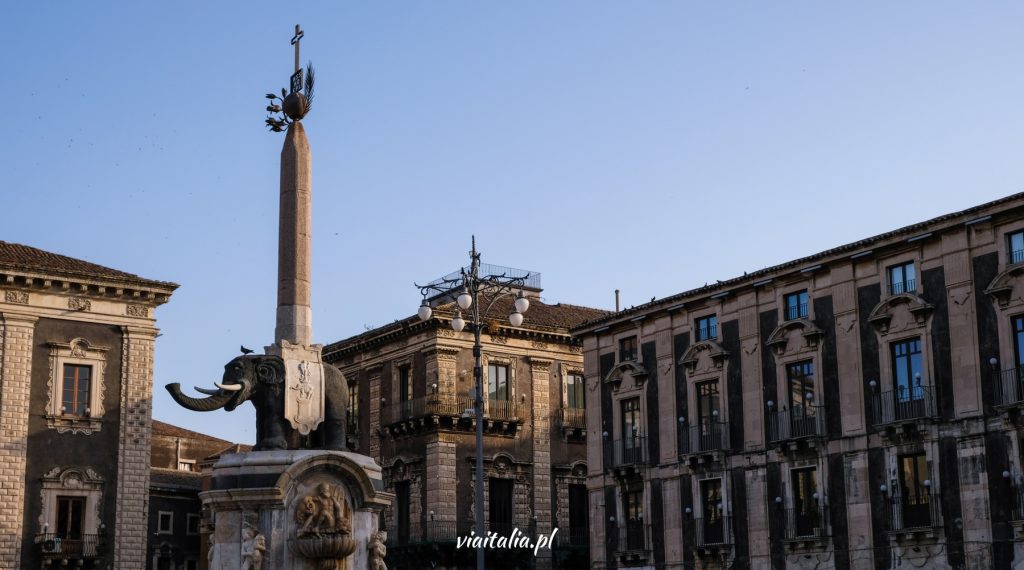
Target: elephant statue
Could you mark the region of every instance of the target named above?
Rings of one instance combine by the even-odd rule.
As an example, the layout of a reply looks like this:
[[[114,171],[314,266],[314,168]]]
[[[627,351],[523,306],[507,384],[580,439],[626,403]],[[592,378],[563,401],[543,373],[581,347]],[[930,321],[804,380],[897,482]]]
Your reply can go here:
[[[285,368],[283,358],[272,355],[244,355],[235,358],[225,365],[224,377],[215,390],[196,387],[198,391],[208,396],[204,398],[192,398],[182,393],[179,383],[167,384],[166,389],[178,404],[192,411],[210,411],[222,408],[230,412],[247,400],[251,401],[256,409],[257,430],[255,450],[306,449],[346,450],[346,418],[348,399],[348,385],[341,371],[327,363],[323,364],[325,396],[324,420],[304,443],[302,436],[285,417],[284,387],[285,383]]]

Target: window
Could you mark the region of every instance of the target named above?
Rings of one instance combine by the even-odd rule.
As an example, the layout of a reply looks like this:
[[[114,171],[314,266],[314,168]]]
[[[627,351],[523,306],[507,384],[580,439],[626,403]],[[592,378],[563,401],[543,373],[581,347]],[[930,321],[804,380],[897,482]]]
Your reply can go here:
[[[630,442],[642,434],[642,429],[640,417],[640,405],[639,398],[636,397],[622,400],[621,404],[622,408],[622,438],[627,441],[627,448],[631,447]]]
[[[629,337],[627,338],[620,339],[619,344],[619,358],[620,362],[631,361],[637,360],[637,341],[636,337]]]
[[[1012,318],[1012,323],[1014,334],[1014,343],[1016,362],[1018,369],[1024,368],[1024,316],[1016,316]]]
[[[585,409],[584,376],[579,374],[568,374],[567,379],[567,407],[574,409]]]
[[[696,383],[698,424],[706,428],[718,420],[720,401],[720,397],[718,380]]]
[[[644,521],[643,498],[642,488],[629,488],[623,493],[624,512],[626,519],[626,550],[640,550],[645,547],[644,534]]]
[[[158,514],[157,534],[173,534],[173,512],[161,511]]]
[[[103,403],[104,393],[104,374],[106,354],[110,349],[91,345],[86,339],[77,338],[68,343],[48,343],[51,373],[49,399],[46,410],[47,427],[75,433],[91,433],[101,428],[104,411]]]
[[[808,317],[808,292],[804,290],[802,291],[785,295],[784,299],[785,309],[785,316],[786,320],[791,320]]]
[[[196,460],[190,460],[178,459],[178,470],[181,471],[194,472],[195,468]]]
[[[1015,264],[1024,262],[1024,231],[1020,231],[1008,234],[1007,238],[1008,246],[1008,264]]]
[[[90,385],[92,370],[92,366],[82,365],[64,364],[64,372],[62,394],[62,413],[75,416],[86,417],[91,411],[89,404]]]
[[[915,267],[913,262],[906,263],[894,266],[888,268],[888,273],[890,294],[894,295],[916,291]]]
[[[62,539],[81,540],[83,532],[83,517],[86,499],[81,497],[57,496],[57,537]]]
[[[813,535],[816,529],[820,528],[819,507],[819,498],[816,467],[796,469],[791,471],[791,481],[793,501],[793,528],[794,536],[808,536]]]
[[[791,409],[796,416],[798,409],[802,412],[809,412],[815,396],[814,377],[814,367],[812,361],[803,361],[786,366],[789,389],[789,399]]]
[[[897,402],[907,402],[913,400],[920,400],[925,397],[922,377],[921,343],[919,337],[893,343],[891,345],[894,386]]]
[[[191,513],[187,515],[186,533],[189,535],[199,535],[199,529],[200,515]]]
[[[911,528],[928,526],[932,524],[929,507],[930,499],[930,482],[928,478],[928,468],[925,453],[916,453],[914,454],[902,455],[898,457],[899,467],[899,505],[903,511],[902,523],[904,528]]]
[[[359,400],[358,383],[349,383],[348,388],[348,403],[347,416],[348,434],[351,435],[357,433],[359,424],[358,419],[358,404]]]
[[[410,376],[410,366],[406,365],[398,368],[399,386],[399,401],[402,403],[411,401],[413,398],[413,385]]]
[[[702,534],[698,543],[703,545],[724,543],[725,536],[724,531],[724,509],[722,493],[722,479],[708,479],[700,482],[700,497],[703,520],[698,529]]]
[[[505,365],[490,364],[488,368],[488,397],[490,400],[505,401],[509,401],[511,398],[509,387],[509,367]]]
[[[697,341],[702,341],[717,338],[717,315],[711,315],[697,319],[696,323],[697,335]]]

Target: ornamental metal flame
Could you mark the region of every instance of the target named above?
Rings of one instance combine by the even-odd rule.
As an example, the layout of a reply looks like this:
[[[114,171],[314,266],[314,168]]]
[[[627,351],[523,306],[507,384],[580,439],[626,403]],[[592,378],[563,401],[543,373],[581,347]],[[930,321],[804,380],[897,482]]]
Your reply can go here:
[[[304,118],[311,109],[315,79],[314,71],[310,61],[305,71],[299,65],[300,41],[305,36],[299,25],[295,25],[295,34],[291,40],[295,50],[294,71],[290,78],[290,92],[282,88],[280,97],[273,93],[267,93],[266,98],[270,101],[266,109],[269,114],[265,121],[269,129],[274,132],[283,132],[287,126]]]

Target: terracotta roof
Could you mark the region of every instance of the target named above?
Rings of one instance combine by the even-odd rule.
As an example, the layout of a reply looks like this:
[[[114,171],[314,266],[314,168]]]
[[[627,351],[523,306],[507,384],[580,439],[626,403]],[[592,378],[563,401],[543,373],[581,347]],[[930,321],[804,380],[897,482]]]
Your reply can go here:
[[[200,491],[202,477],[201,473],[170,469],[156,468],[152,468],[150,472],[150,488],[157,488],[182,489]]]
[[[524,322],[520,329],[554,332],[568,336],[570,329],[582,323],[608,315],[609,311],[563,303],[547,304],[536,298],[531,298],[529,308],[524,315]],[[420,319],[414,315],[340,341],[327,345],[324,349],[325,354],[345,349],[378,337],[400,332],[421,323]],[[512,312],[514,299],[509,296],[497,299],[489,312],[506,327],[510,327],[506,317]],[[433,319],[440,317],[447,319],[455,315],[457,305],[453,301],[433,307]],[[481,305],[486,307],[489,302],[487,298],[481,298]]]
[[[74,277],[95,278],[120,282],[174,289],[179,286],[175,283],[146,279],[133,274],[117,270],[82,260],[46,251],[20,244],[0,241],[0,269],[27,270],[37,271],[41,273]]]
[[[247,453],[252,451],[253,446],[246,444],[239,444],[232,444],[219,451],[204,458],[204,461],[208,461],[216,459],[224,455],[239,453]]]
[[[914,237],[930,230],[935,231],[940,224],[956,220],[967,222],[979,217],[984,217],[986,210],[1011,202],[1024,200],[1024,193],[1018,193],[960,211],[943,215],[881,234],[746,274],[742,276],[693,289],[617,312],[610,312],[605,315],[581,323],[573,328],[574,334],[581,334],[591,329],[641,313],[649,313],[664,307],[670,308],[690,299],[697,299],[717,293],[730,293],[741,287],[749,286],[774,274],[789,270],[812,266],[817,263],[826,263],[829,258],[847,254],[851,255],[869,251],[871,247],[883,245],[879,242],[903,236]]]
[[[222,444],[225,446],[232,445],[230,441],[225,440],[163,422],[153,419],[152,436],[163,436],[180,438],[184,438]]]

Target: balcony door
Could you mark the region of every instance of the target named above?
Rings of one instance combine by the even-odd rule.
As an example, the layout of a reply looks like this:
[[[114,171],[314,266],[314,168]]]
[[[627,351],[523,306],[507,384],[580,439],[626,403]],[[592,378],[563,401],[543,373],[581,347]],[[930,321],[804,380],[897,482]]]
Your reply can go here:
[[[399,392],[399,401],[401,406],[402,418],[405,419],[412,417],[413,384],[411,378],[411,368],[408,366],[402,366],[398,368]]]
[[[494,531],[503,536],[510,536],[513,528],[513,483],[512,479],[488,478],[489,490],[489,502],[490,530]]]
[[[922,376],[922,362],[920,337],[891,343],[893,375],[893,382],[896,419],[916,418],[925,416],[925,406],[926,390]]]
[[[622,439],[623,461],[626,463],[635,463],[640,460],[642,431],[641,420],[640,401],[638,397],[626,399],[621,401],[622,420]]]
[[[722,435],[719,423],[720,396],[718,380],[696,383],[698,424],[697,423],[698,450],[700,451],[720,449]]]
[[[57,537],[66,540],[72,540],[77,541],[82,539],[83,519],[83,515],[85,511],[85,497],[80,497],[58,496],[57,501]]]
[[[903,528],[914,528],[932,526],[930,505],[930,489],[925,483],[928,479],[928,471],[925,453],[902,455],[898,457],[900,472],[900,492],[899,503],[902,513],[902,521]]]
[[[814,402],[815,396],[814,373],[814,366],[812,361],[804,361],[787,365],[787,378],[789,389],[789,397],[791,420],[792,437],[803,437],[815,434],[815,411]]]
[[[817,476],[815,467],[796,469],[791,471],[791,479],[793,502],[793,530],[796,537],[812,536],[820,526],[820,514]]]
[[[589,540],[589,512],[588,497],[585,484],[569,484],[568,488],[569,508],[569,533],[570,543],[574,545],[579,545],[588,544]]]
[[[725,531],[722,489],[722,480],[717,478],[700,481],[700,487],[703,519],[701,524],[702,536],[701,544],[705,545],[714,544],[721,544],[725,542]]]
[[[630,488],[623,494],[624,507],[624,511],[626,515],[626,550],[642,550],[645,548],[644,533],[644,528],[643,493],[641,488]]]

